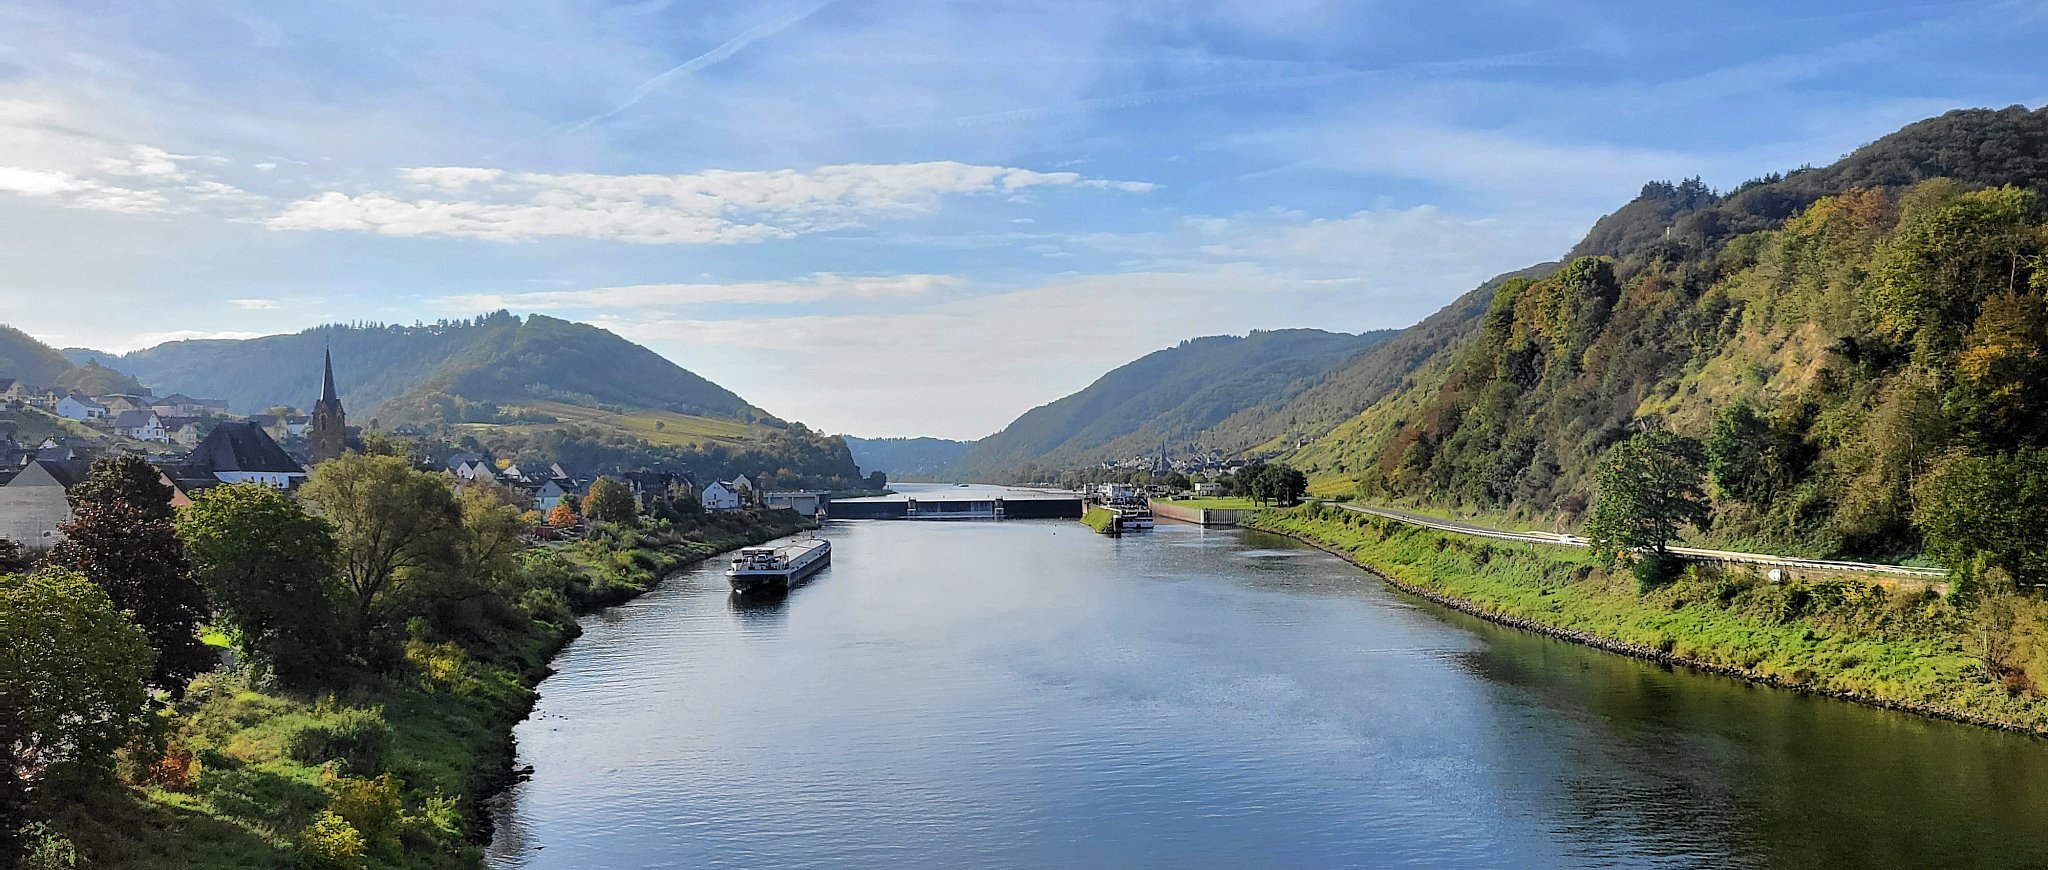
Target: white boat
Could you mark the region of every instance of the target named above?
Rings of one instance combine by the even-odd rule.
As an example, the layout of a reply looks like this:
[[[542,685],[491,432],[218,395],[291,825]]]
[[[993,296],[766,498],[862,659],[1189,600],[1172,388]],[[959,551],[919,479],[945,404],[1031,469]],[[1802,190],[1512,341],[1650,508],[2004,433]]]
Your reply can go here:
[[[757,547],[743,548],[736,553],[726,574],[734,592],[785,591],[798,585],[830,563],[830,543],[820,539],[808,539],[777,547]]]
[[[1143,502],[1133,502],[1128,501],[1121,503],[1113,503],[1108,507],[1121,518],[1120,527],[1125,530],[1145,530],[1154,528],[1154,517],[1149,505]]]

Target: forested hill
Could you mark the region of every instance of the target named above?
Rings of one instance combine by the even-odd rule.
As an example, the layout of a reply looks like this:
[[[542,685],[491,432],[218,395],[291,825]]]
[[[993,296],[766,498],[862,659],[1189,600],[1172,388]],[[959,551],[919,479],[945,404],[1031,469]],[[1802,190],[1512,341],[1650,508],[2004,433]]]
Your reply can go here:
[[[862,438],[843,435],[855,462],[864,474],[879,471],[886,473],[890,480],[937,479],[969,449],[972,442],[926,437],[903,438]]]
[[[57,379],[72,368],[72,364],[63,354],[15,328],[0,325],[0,378],[17,379],[28,385],[40,388],[54,387]]]
[[[652,351],[596,327],[538,315],[520,318],[503,311],[476,318],[416,326],[326,325],[296,333],[243,340],[198,340],[173,342],[119,356],[97,355],[103,362],[131,374],[157,390],[228,400],[237,412],[252,413],[274,405],[309,407],[320,389],[322,352],[331,347],[342,398],[355,417],[420,421],[445,415],[458,417],[466,404],[554,402],[626,410],[656,410],[743,421],[771,418],[736,395],[672,363]]]
[[[1901,557],[1954,538],[1926,533],[1945,524],[2026,549],[2048,571],[2048,545],[2039,521],[2048,502],[2048,111],[1956,111],[1886,136],[1828,167],[1765,177],[1721,196],[1695,183],[1648,185],[1642,197],[1599,222],[1564,267],[1547,276],[1505,282],[1492,292],[1476,331],[1422,362],[1406,384],[1290,457],[1326,492],[1482,507],[1573,526],[1590,504],[1599,456],[1633,432],[1662,428],[1696,440],[1709,469],[1713,513],[1703,538],[1785,552]]]
[[[995,479],[1031,463],[1054,468],[1106,459],[1158,452],[1163,441],[1179,449],[1198,441],[1207,429],[1249,407],[1283,405],[1333,369],[1393,334],[1390,330],[1353,336],[1307,328],[1199,338],[1153,353],[1111,371],[1081,391],[1027,412],[1000,432],[976,442],[950,470],[964,479]]]

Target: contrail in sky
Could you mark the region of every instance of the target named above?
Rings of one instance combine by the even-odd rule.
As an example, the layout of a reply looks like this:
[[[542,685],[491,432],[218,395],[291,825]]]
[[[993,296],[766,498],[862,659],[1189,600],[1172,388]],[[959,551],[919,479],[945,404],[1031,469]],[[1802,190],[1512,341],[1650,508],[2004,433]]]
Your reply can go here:
[[[806,9],[786,15],[746,30],[718,46],[669,69],[637,86],[621,103],[606,111],[570,124],[559,125],[538,136],[516,141],[487,155],[486,159],[494,158],[504,151],[559,133],[580,131],[619,115],[678,78],[711,67],[728,59],[752,43],[786,29],[811,17],[840,0],[823,0]]]
[[[753,42],[779,32],[808,18],[839,1],[824,0],[804,10],[787,15],[751,28],[707,52],[682,63],[642,83],[622,103],[607,111],[587,118],[568,126],[564,131],[571,132],[583,129],[618,115],[677,78],[715,65],[729,58]]]

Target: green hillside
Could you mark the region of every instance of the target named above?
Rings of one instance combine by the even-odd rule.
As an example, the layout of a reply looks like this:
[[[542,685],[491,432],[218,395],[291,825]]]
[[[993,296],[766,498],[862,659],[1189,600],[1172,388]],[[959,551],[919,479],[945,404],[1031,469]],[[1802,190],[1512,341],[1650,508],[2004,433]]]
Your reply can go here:
[[[0,378],[13,378],[33,387],[46,388],[55,386],[58,378],[72,369],[74,365],[63,354],[15,328],[0,325]]]
[[[72,359],[86,362],[71,372],[91,372],[101,362],[135,376],[158,392],[227,399],[237,413],[254,413],[277,404],[308,408],[319,392],[322,352],[332,348],[338,387],[352,423],[414,424],[434,434],[525,463],[563,462],[580,470],[672,469],[708,479],[746,474],[779,487],[857,488],[861,483],[845,442],[775,418],[732,393],[647,349],[597,327],[536,315],[523,318],[502,311],[471,319],[409,326],[369,324],[320,326],[297,333],[244,340],[178,341],[124,355],[72,350]]]
[[[1148,355],[1112,371],[1081,391],[1025,413],[1000,432],[976,442],[954,465],[953,472],[971,478],[995,478],[1030,463],[1056,467],[1157,452],[1163,443],[1182,446],[1198,442],[1206,430],[1251,407],[1277,408],[1315,384],[1316,380],[1394,333],[1390,331],[1353,335],[1310,329],[1293,329],[1194,339]]]
[[[851,451],[855,462],[864,472],[883,471],[893,480],[939,477],[971,447],[971,442],[926,437],[904,438],[860,438],[853,436],[843,436]]]
[[[1647,186],[1642,197],[1597,224],[1566,266],[1547,276],[1506,281],[1492,292],[1476,331],[1423,360],[1405,384],[1288,458],[1310,471],[1319,492],[1491,510],[1568,526],[1579,521],[1592,498],[1597,459],[1634,431],[1665,428],[1701,441],[1711,466],[1714,512],[1703,537],[1784,552],[1899,557],[1916,552],[1939,481],[1977,481],[1990,502],[2028,499],[2024,492],[1992,493],[2000,476],[2015,486],[2047,470],[2048,389],[2048,226],[2041,196],[2048,184],[2048,110],[1959,111],[1910,126],[1826,167],[1759,179],[1721,197],[1694,184]]]
[[[341,396],[355,415],[421,422],[470,403],[510,404],[549,401],[626,410],[663,410],[684,414],[746,420],[769,418],[740,398],[640,346],[599,328],[538,315],[521,318],[502,311],[476,318],[422,325],[324,325],[297,333],[244,340],[196,340],[172,342],[123,355],[95,356],[158,390],[228,400],[236,411],[249,414],[274,405],[309,406],[320,390],[320,355],[331,347]]]
[[[1417,324],[1392,334],[1327,374],[1303,386],[1298,395],[1283,403],[1262,402],[1246,407],[1210,428],[1204,435],[1204,443],[1221,448],[1228,453],[1250,452],[1261,453],[1293,447],[1299,440],[1315,438],[1350,419],[1401,386],[1421,366],[1446,347],[1472,336],[1495,290],[1510,279],[1543,276],[1556,269],[1557,263],[1543,263],[1495,277]]]

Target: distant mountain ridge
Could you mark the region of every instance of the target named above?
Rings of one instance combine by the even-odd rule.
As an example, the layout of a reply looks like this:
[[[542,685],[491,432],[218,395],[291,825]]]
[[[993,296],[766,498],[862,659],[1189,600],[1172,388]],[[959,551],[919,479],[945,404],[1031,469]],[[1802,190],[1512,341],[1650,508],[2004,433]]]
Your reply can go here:
[[[1251,407],[1278,407],[1314,384],[1321,376],[1395,334],[1390,330],[1356,335],[1312,329],[1286,329],[1192,339],[1118,367],[1077,393],[1028,411],[999,432],[974,443],[948,471],[965,479],[997,479],[1028,464],[1058,467],[1159,452],[1162,445],[1178,450],[1199,442],[1211,427]]]
[[[843,437],[852,453],[855,462],[864,474],[882,470],[892,480],[940,477],[971,447],[972,442],[926,437],[864,438],[848,435]]]
[[[325,325],[294,333],[257,338],[176,341],[118,356],[80,349],[69,352],[74,361],[95,360],[132,375],[154,389],[227,400],[237,413],[253,413],[274,405],[309,406],[319,391],[321,353],[331,348],[342,399],[355,419],[381,418],[386,423],[426,421],[446,414],[457,405],[555,402],[620,410],[657,410],[747,422],[776,420],[740,397],[642,347],[599,328],[540,315],[521,318],[503,311],[476,318],[424,325]]]

